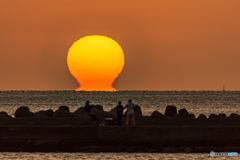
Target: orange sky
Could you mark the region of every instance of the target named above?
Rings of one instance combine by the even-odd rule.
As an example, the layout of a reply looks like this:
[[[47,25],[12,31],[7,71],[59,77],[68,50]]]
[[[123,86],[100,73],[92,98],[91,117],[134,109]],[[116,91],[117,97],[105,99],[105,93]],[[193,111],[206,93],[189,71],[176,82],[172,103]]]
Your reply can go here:
[[[149,1],[143,0],[123,0],[119,1],[105,0],[71,0],[65,1],[53,0],[49,1],[37,0],[0,0],[0,7],[0,90],[73,90],[77,88],[78,84],[68,71],[66,59],[68,50],[74,42],[84,36],[91,35],[105,35],[117,41],[121,46],[125,55],[125,65],[123,71],[112,86],[119,90],[221,90],[224,84],[227,90],[240,90],[240,15],[240,0],[153,0]]]

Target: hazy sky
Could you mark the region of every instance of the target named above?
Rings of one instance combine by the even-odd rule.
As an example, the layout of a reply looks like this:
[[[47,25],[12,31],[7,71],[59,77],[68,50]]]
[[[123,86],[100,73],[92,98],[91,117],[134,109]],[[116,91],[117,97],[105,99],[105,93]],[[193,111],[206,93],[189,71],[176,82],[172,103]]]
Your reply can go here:
[[[0,90],[73,90],[77,88],[78,84],[68,71],[66,59],[68,50],[75,41],[87,35],[105,35],[117,41],[121,46],[125,55],[125,67],[112,86],[119,90],[221,90],[224,84],[227,90],[240,90],[240,0],[149,0],[121,0],[117,1],[109,0],[15,0],[0,0]]]

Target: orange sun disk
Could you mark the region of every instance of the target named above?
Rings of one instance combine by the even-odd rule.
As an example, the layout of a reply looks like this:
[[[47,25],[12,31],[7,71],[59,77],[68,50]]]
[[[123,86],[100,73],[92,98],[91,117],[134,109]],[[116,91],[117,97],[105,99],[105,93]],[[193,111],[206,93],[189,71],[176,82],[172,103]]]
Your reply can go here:
[[[70,72],[77,81],[79,83],[80,87],[75,90],[77,91],[117,91],[112,85],[114,81],[119,75],[122,71],[124,66],[124,54],[122,49],[118,43],[112,39],[105,36],[94,35],[92,36],[87,36],[80,39],[73,43],[69,50],[67,57],[67,62],[68,68]]]

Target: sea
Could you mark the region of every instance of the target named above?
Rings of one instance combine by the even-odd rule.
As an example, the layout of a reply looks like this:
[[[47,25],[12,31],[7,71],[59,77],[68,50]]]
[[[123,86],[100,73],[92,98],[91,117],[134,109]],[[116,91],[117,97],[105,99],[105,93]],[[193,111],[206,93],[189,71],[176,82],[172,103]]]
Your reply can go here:
[[[109,111],[116,106],[119,100],[124,106],[130,98],[133,103],[140,106],[144,116],[150,116],[153,111],[158,111],[164,114],[166,106],[171,105],[176,106],[178,110],[184,108],[186,108],[188,112],[194,114],[196,118],[199,114],[203,114],[208,117],[211,113],[217,114],[224,113],[228,116],[232,113],[240,114],[240,91],[127,91],[105,92],[103,91],[99,92],[95,91],[91,92],[81,91],[0,91],[0,111],[7,112],[10,116],[14,117],[14,114],[17,108],[21,106],[28,106],[31,112],[36,112],[42,110],[52,109],[53,111],[57,110],[60,106],[68,106],[71,112],[72,112],[85,105],[86,100],[89,100],[91,104],[103,106],[104,111]],[[184,159],[239,159],[239,156],[235,157],[210,157],[210,154],[192,153],[124,153],[56,153],[58,152],[50,153],[45,153],[35,152],[31,153],[25,152],[0,152],[0,159],[47,159],[45,160],[56,159],[150,159],[167,159],[171,160]]]

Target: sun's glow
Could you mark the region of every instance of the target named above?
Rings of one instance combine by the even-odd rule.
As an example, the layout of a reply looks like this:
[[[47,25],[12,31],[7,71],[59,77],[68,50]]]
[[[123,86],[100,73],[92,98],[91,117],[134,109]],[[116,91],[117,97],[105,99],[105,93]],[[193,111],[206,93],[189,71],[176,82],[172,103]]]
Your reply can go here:
[[[105,36],[94,35],[92,36],[87,36],[80,39],[73,43],[69,50],[67,57],[67,62],[68,68],[70,72],[77,81],[79,83],[80,87],[75,90],[80,92],[81,90],[88,91],[116,91],[116,89],[112,87],[113,82],[119,75],[122,71],[124,66],[124,54],[122,49],[118,43],[112,39]]]

